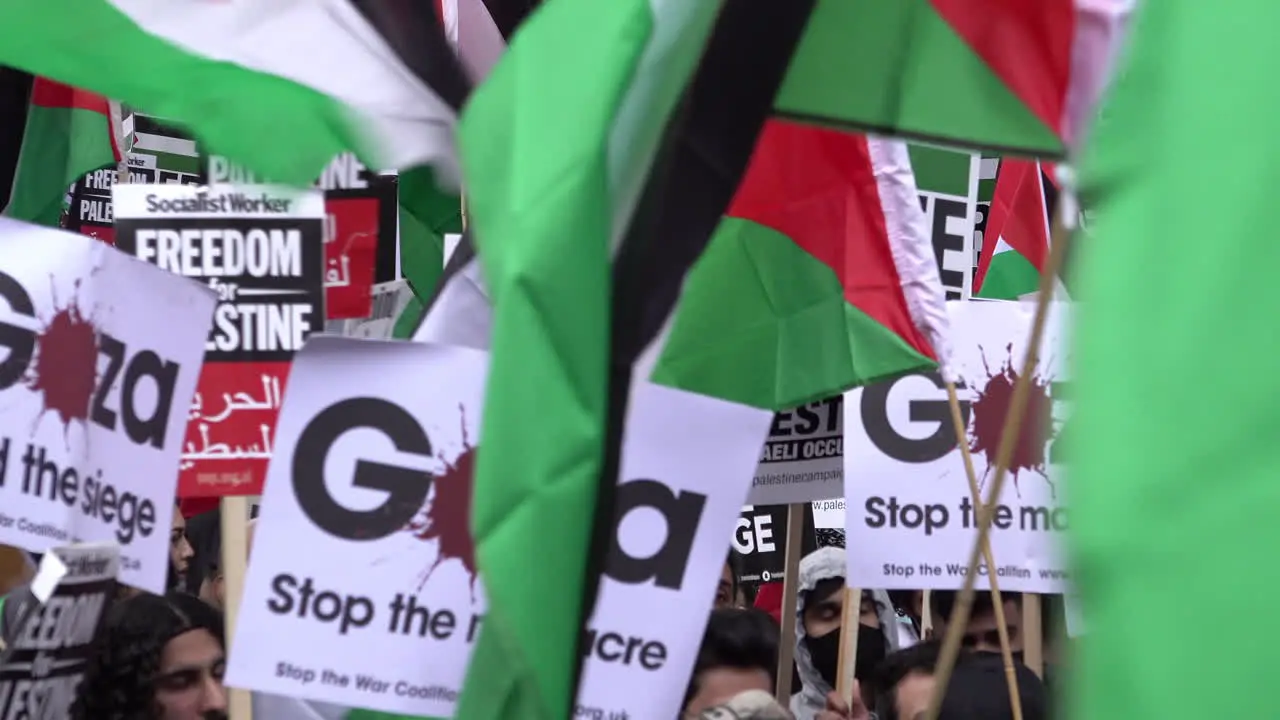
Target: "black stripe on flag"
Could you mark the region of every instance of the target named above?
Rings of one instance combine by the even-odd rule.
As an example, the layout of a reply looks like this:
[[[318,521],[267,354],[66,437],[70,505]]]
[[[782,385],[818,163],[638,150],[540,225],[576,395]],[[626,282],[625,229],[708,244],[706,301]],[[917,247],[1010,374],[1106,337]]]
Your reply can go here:
[[[0,117],[3,121],[0,125],[0,210],[4,209],[8,204],[24,135],[29,101],[33,80],[32,75],[4,66],[0,65]]]
[[[614,262],[608,411],[602,469],[598,489],[592,539],[586,565],[582,611],[583,624],[592,616],[616,523],[616,489],[633,365],[646,346],[656,338],[675,306],[687,273],[706,246],[735,194],[816,0],[761,3],[750,0],[726,0],[680,108],[666,127],[663,143]],[[579,646],[578,682],[585,657],[585,632]]]
[[[484,5],[495,25],[505,40],[509,41],[519,26],[540,4],[540,0],[483,0]],[[459,0],[465,2],[468,0]]]
[[[471,89],[471,84],[459,60],[447,41],[432,3],[397,0],[349,0],[352,5],[379,34],[404,65],[456,113],[460,111]]]

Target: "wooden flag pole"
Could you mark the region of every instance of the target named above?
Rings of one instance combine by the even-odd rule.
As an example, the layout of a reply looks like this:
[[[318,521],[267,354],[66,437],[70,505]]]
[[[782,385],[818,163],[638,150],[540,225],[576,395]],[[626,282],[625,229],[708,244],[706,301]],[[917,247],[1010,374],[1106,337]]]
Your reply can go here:
[[[935,686],[925,720],[937,720],[948,683],[958,657],[962,638],[971,614],[977,571],[984,544],[988,542],[994,508],[999,499],[1006,479],[1011,458],[1027,407],[1031,376],[1037,363],[1051,302],[1055,292],[1057,278],[1069,241],[1062,218],[1062,208],[1073,203],[1060,202],[1059,213],[1054,223],[1049,257],[1041,273],[1037,302],[1030,336],[1005,420],[997,453],[996,470],[988,494],[988,499],[978,515],[978,531],[971,552],[961,591],[947,625],[938,665],[935,671]]]
[[[856,658],[861,611],[862,589],[845,587],[843,593],[842,614],[837,672],[837,692],[842,699],[851,706],[856,670]]]
[[[804,503],[788,505],[787,528],[784,549],[783,594],[780,617],[781,623],[781,635],[779,647],[776,686],[776,698],[785,707],[789,707],[792,690],[791,685],[797,630],[798,589],[799,585],[798,568],[801,557],[804,520]]]
[[[1022,621],[1024,664],[1038,676],[1043,678],[1044,661],[1043,650],[1043,639],[1042,600],[1040,594],[1030,593],[1024,593],[1022,600]]]
[[[229,656],[237,622],[243,591],[248,555],[248,533],[249,509],[248,498],[244,496],[234,496],[221,499],[221,558],[225,587],[225,627],[226,649]],[[228,689],[228,715],[231,720],[252,720],[252,709],[250,692],[242,689]]]
[[[1002,598],[996,573],[996,566],[988,537],[981,542],[981,549],[987,568],[1000,646],[1014,720],[1022,720],[1022,709],[1008,628],[1005,617]],[[986,513],[981,501],[981,495],[967,438],[967,425],[961,411],[955,384],[947,380],[946,387],[953,425],[976,513]]]

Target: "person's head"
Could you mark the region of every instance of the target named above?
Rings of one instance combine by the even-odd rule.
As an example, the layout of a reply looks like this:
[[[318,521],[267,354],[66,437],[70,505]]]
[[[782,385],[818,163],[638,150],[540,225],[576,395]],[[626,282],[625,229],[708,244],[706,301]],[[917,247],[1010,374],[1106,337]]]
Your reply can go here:
[[[220,564],[216,562],[212,562],[205,571],[199,592],[199,597],[219,611],[225,610],[225,591],[224,576]]]
[[[813,667],[832,688],[836,687],[843,608],[845,597],[845,581],[842,576],[821,581],[803,597],[802,626]],[[879,609],[871,591],[861,591],[855,677],[860,680],[868,676],[876,664],[884,657],[886,650],[886,639],[879,623]]]
[[[219,562],[221,554],[221,509],[217,507],[186,518],[186,535],[193,552],[186,571],[184,590],[192,594],[200,594],[208,573],[213,566]]]
[[[170,571],[168,580],[170,589],[178,588],[183,586],[190,561],[194,553],[186,534],[186,522],[179,508],[175,506],[171,528],[169,553],[170,565]]]
[[[940,641],[929,641],[888,655],[872,675],[870,686],[874,699],[873,707],[879,720],[919,720],[924,717],[936,685],[934,674],[940,655]],[[939,720],[1012,720],[1013,716],[1003,664],[999,657],[962,650],[953,671],[939,715]],[[1045,700],[1042,683],[1028,668],[1020,664],[1015,669],[1024,720],[1042,720],[1045,715]]]
[[[739,554],[731,549],[722,570],[717,586],[714,603],[714,608],[718,609],[736,607],[740,601],[739,594],[739,580],[741,572],[741,559]]]
[[[895,609],[900,615],[904,614],[911,622],[918,636],[922,631],[924,590],[889,590],[887,592]]]
[[[97,641],[96,651],[86,670],[71,711],[71,720],[225,720],[227,708],[226,695],[222,680],[225,663],[224,630],[220,614],[199,599],[182,593],[163,596],[142,594],[112,606]]]
[[[755,609],[726,608],[712,610],[684,700],[683,717],[694,717],[709,708],[726,703],[736,695],[751,690],[774,691],[779,635],[777,626],[769,616]]]
[[[933,674],[940,654],[940,643],[933,641],[927,641],[887,655],[871,676],[870,689],[874,698],[873,708],[880,720],[914,720],[921,713],[926,711],[935,686]]]
[[[802,559],[799,574],[800,584],[796,660],[803,684],[816,696],[824,696],[836,687],[845,593],[845,561],[843,548],[824,547]],[[881,607],[872,591],[863,591],[859,597],[858,634],[854,676],[862,681],[883,658],[890,644],[880,620]]]
[[[971,613],[963,638],[964,647],[985,652],[1000,652],[1000,647],[994,603],[990,591],[975,592]],[[929,594],[935,637],[942,637],[957,601],[959,593],[955,591],[935,591]],[[1022,639],[1019,631],[1020,625],[1019,593],[1003,593],[1002,605],[1012,650],[1018,653],[1022,648]]]

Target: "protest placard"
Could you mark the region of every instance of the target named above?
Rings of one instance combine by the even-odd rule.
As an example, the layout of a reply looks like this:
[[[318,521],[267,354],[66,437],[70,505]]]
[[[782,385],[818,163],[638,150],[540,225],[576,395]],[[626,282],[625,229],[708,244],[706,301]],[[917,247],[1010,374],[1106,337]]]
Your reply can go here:
[[[135,260],[91,238],[0,219],[0,386],[0,540],[36,552],[76,541],[110,541],[121,545],[121,577],[127,584],[158,592],[164,589],[177,466],[187,407],[194,392],[215,301],[208,289]]]
[[[787,539],[787,505],[761,506],[747,505],[743,508],[733,535],[733,547],[742,556],[742,566],[738,581],[743,582],[764,583],[782,580],[785,567],[785,546]]]
[[[942,284],[949,300],[971,298],[975,255],[975,233],[978,221],[978,199],[981,164],[981,156],[962,151],[921,144],[911,144],[909,150],[921,204],[931,236]]]
[[[364,341],[318,335],[294,361],[289,400],[282,412],[238,623],[228,682],[234,686],[398,713],[451,717],[475,638],[484,620],[485,594],[476,572],[469,522],[471,471],[477,444],[487,356],[478,351],[425,344]],[[645,383],[632,392],[617,498],[618,524],[594,616],[588,627],[589,653],[576,716],[666,720],[678,714],[732,534],[770,414]],[[351,367],[378,368],[375,372],[352,374]]]
[[[12,645],[4,649],[5,662],[0,665],[0,718],[69,718],[71,705],[93,654],[95,636],[114,597],[119,566],[119,547],[108,544],[91,544],[57,548],[46,554],[33,587],[47,581],[56,583],[51,594],[33,592],[17,617],[22,627],[15,628]]]
[[[789,410],[776,413],[767,439],[760,453],[760,459],[749,498],[753,504],[790,504],[840,497],[843,492],[842,476],[843,456],[843,396],[836,396]]]
[[[264,186],[129,185],[115,185],[116,247],[165,270],[201,281],[217,292],[219,301],[183,445],[179,492],[183,497],[259,494],[272,446],[271,433],[281,403],[290,360],[310,334],[323,328],[323,198],[315,191],[301,193]]]
[[[381,174],[364,166],[353,153],[341,153],[325,167],[315,184],[316,188],[323,191],[325,204],[325,298],[326,318],[330,320],[369,318],[372,310],[372,290],[375,283],[395,279],[398,177],[393,174]],[[208,182],[250,185],[268,182],[222,156],[211,155],[206,158]]]
[[[845,404],[848,454],[845,467],[847,541],[849,548],[849,581],[852,586],[897,589],[954,589],[961,586],[975,535],[976,517],[943,383],[937,373],[911,375],[848,393]],[[1040,360],[1032,374],[1027,411],[993,523],[991,542],[997,568],[980,567],[979,573],[997,572],[1002,590],[1055,594],[1067,588],[1068,571],[1059,546],[1067,527],[1067,512],[1059,487],[1061,464],[1060,440],[1066,433],[1067,405],[1060,401],[1066,377],[1062,327],[1067,305],[1055,303]],[[967,420],[967,441],[983,493],[995,473],[996,454],[1029,334],[1033,308],[1018,302],[950,302],[954,368],[964,381],[958,388],[962,414]]]
[[[102,241],[110,245],[114,245],[113,210],[111,200],[111,190],[117,173],[115,167],[107,167],[88,172],[72,185],[68,193],[67,204],[60,222],[61,227]]]
[[[365,339],[392,339],[396,322],[413,297],[412,289],[406,280],[397,280],[392,282],[380,283],[373,285],[373,305],[371,314],[367,318],[353,319],[326,320],[325,329],[326,333]]]

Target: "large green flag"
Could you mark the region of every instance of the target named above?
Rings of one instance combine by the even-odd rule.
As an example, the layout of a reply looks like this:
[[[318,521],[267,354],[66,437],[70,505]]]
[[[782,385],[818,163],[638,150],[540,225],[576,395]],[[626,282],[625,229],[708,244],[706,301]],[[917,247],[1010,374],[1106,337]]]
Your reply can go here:
[[[498,65],[470,102],[459,126],[469,204],[493,308],[492,356],[483,427],[484,444],[474,478],[472,524],[488,607],[456,716],[481,720],[571,717],[581,632],[583,584],[602,466],[607,409],[612,251],[634,208],[663,132],[713,26],[721,3],[674,0],[556,0],[532,15]]]
[[[1272,235],[1276,129],[1280,124],[1280,88],[1270,74],[1280,61],[1274,33],[1280,22],[1280,4],[1267,0],[1239,0],[1225,9],[1212,3],[1165,0],[1141,4],[1124,69],[1107,102],[1108,122],[1099,128],[1083,164],[1083,196],[1094,213],[1088,245],[1081,247],[1076,352],[1075,465],[1071,471],[1072,537],[1087,633],[1074,664],[1073,718],[1103,720],[1273,717],[1273,642],[1280,634],[1275,602],[1280,576],[1269,554],[1280,542],[1280,445],[1279,374],[1280,336],[1274,329],[1280,306],[1274,280],[1280,249]],[[1207,600],[1229,597],[1230,617],[1217,615]]]

